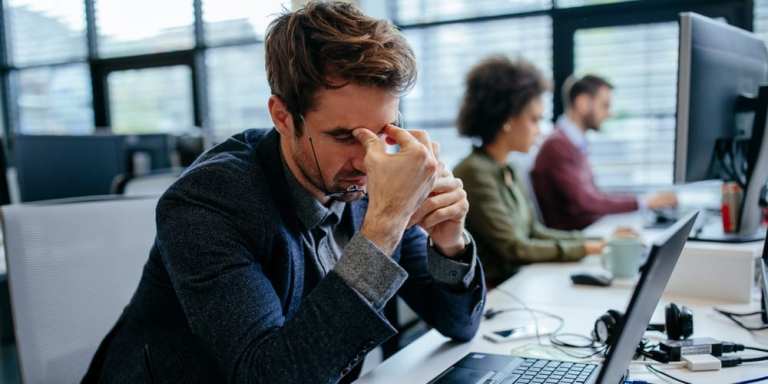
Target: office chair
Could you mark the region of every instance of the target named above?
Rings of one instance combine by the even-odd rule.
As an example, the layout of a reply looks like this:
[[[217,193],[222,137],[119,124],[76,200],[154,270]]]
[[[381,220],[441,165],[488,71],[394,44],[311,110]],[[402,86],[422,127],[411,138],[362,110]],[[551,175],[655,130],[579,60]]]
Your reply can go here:
[[[44,383],[73,383],[81,380],[101,340],[115,323],[137,286],[155,234],[155,208],[158,198],[128,199],[97,199],[87,198],[87,202],[71,199],[66,202],[13,205],[2,207],[2,215],[12,312],[22,381],[29,384]]]
[[[113,180],[112,189],[112,194],[122,195],[134,197],[141,196],[160,196],[176,181],[183,171],[180,167],[172,169],[166,169],[154,171],[140,176],[132,176],[125,174],[119,175]]]

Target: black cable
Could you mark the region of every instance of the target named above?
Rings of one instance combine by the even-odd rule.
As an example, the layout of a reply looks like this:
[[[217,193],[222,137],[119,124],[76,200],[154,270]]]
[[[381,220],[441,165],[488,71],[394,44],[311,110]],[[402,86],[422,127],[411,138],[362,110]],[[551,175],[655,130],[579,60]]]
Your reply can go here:
[[[754,383],[756,382],[768,380],[768,376],[765,376],[761,377],[737,382],[734,384],[745,384]]]
[[[550,337],[550,341],[554,344],[560,346],[570,348],[601,348],[605,346],[605,344],[596,342],[593,338],[584,335],[573,333],[558,333],[560,334],[555,334]],[[582,339],[588,342],[585,344],[575,344],[562,340],[561,337],[573,337]]]
[[[755,347],[744,346],[744,349],[747,350],[752,350],[761,352],[765,352],[768,353],[768,349],[759,348]]]
[[[660,375],[680,383],[689,384],[693,384],[691,383],[666,373],[650,365],[646,365],[646,369],[647,369],[657,376]],[[733,384],[746,384],[758,382],[768,380],[768,376],[763,376],[756,378],[740,381]]]
[[[592,338],[584,335],[573,333],[553,333],[549,338],[553,347],[562,353],[574,358],[585,359],[591,358],[597,355],[606,353],[608,349],[608,345],[597,342]],[[586,340],[589,344],[576,344],[564,341],[560,338],[564,336],[580,338]],[[591,349],[593,352],[586,354],[576,354],[562,348],[583,349]]]
[[[768,356],[760,356],[762,357],[746,358],[741,358],[741,361],[744,363],[760,362],[764,361],[768,361]]]
[[[742,188],[742,189],[746,188],[746,160],[744,159],[742,150],[738,140],[734,139],[731,143],[731,150],[733,159],[733,163],[734,171],[738,179],[737,181]]]
[[[722,140],[718,140],[715,147],[715,154],[716,160],[719,164],[723,173],[727,176],[730,181],[740,182],[735,170],[732,166],[733,166],[732,155],[731,150],[726,150],[725,147],[729,144]]]
[[[740,317],[744,317],[758,315],[763,313],[761,312],[747,313],[739,314],[726,311],[716,308],[712,308],[717,312],[728,318],[742,328],[746,330],[751,332],[755,331],[759,331],[768,329],[768,325],[759,326],[755,327],[746,325],[737,318]]]
[[[714,308],[716,311],[722,313],[720,314],[728,315],[736,317],[746,317],[751,316],[760,315],[764,312],[760,311],[750,312],[746,313],[742,313],[732,312],[716,308]]]
[[[559,346],[554,345],[552,346],[560,352],[570,357],[571,357],[584,360],[585,359],[589,359],[600,354],[607,352],[607,347],[598,349],[592,353],[583,355],[573,353],[566,350]]]
[[[691,383],[686,381],[675,377],[664,372],[650,365],[646,365],[646,369],[647,369],[656,375],[661,375],[677,382],[685,384],[693,384]]]

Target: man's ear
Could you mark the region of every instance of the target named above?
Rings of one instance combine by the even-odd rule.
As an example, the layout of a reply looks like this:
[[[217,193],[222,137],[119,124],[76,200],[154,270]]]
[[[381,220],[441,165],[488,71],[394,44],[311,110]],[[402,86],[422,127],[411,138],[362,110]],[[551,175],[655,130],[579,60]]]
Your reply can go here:
[[[292,114],[289,111],[284,101],[279,97],[275,95],[271,95],[268,101],[268,107],[271,118],[276,129],[282,136],[289,137],[293,137],[295,134],[295,127]]]
[[[582,93],[576,97],[573,101],[572,105],[574,110],[575,110],[579,113],[583,113],[590,109],[591,97],[588,93]]]

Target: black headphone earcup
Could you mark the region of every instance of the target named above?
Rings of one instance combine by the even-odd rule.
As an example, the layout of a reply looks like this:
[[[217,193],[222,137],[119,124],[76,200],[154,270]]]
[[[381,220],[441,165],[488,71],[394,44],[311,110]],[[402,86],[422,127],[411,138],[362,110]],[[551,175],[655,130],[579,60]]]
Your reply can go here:
[[[592,333],[593,339],[598,342],[605,344],[612,344],[617,334],[623,320],[623,316],[620,311],[612,310],[608,310],[605,314],[601,315],[595,322]]]
[[[676,304],[671,303],[666,307],[665,314],[665,325],[668,338],[672,340],[682,340],[687,338],[693,334],[693,315],[691,310],[683,306],[681,310]]]
[[[679,319],[680,331],[680,335],[683,339],[687,339],[692,335],[694,331],[693,316],[693,312],[687,307],[683,306],[680,312]]]
[[[615,325],[619,325],[623,324],[623,320],[624,314],[619,311],[610,309],[612,310],[607,310],[607,314],[611,316],[613,318]]]
[[[678,306],[674,303],[670,303],[665,309],[665,323],[666,331],[667,335],[670,340],[680,340],[679,319],[679,315],[680,311]]]

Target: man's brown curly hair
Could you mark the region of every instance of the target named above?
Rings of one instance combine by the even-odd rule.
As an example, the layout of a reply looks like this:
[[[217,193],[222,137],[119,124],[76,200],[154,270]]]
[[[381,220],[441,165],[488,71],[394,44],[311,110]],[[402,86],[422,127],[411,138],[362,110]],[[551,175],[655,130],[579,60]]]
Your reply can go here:
[[[297,135],[301,135],[301,122],[299,117],[314,107],[314,94],[321,88],[336,89],[349,83],[379,87],[400,95],[411,88],[416,78],[416,65],[413,52],[401,34],[390,22],[368,17],[353,5],[342,2],[311,1],[301,9],[283,14],[271,23],[266,34],[266,69],[271,92],[283,100],[293,117]]]

